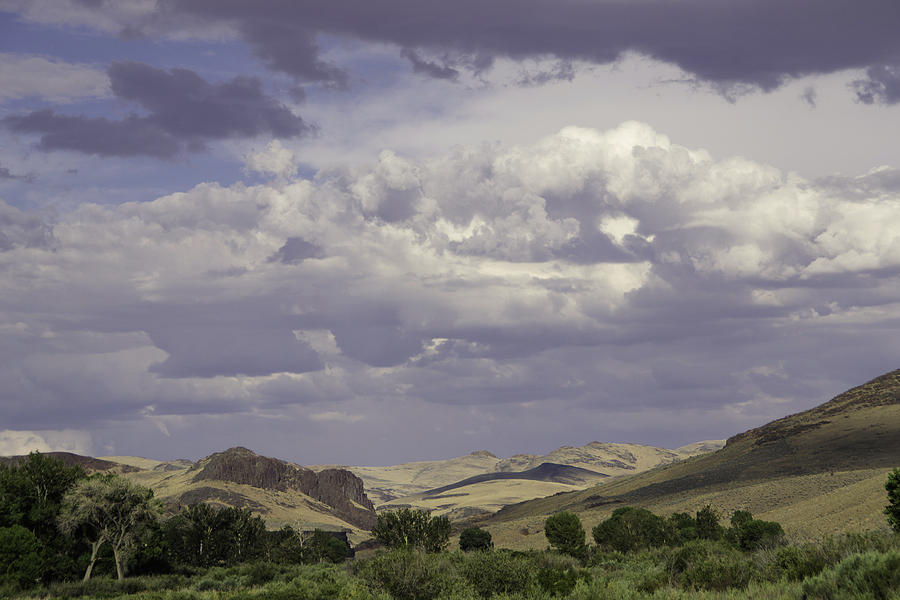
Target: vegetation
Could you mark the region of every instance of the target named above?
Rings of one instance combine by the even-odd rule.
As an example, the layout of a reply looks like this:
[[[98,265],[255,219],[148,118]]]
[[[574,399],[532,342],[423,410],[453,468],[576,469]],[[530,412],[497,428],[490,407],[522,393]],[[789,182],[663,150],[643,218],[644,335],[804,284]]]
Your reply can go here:
[[[550,517],[545,522],[545,536],[553,548],[565,554],[578,558],[586,558],[587,548],[585,541],[585,531],[578,516],[573,513],[564,511]]]
[[[432,517],[427,511],[402,508],[395,511],[387,511],[379,514],[376,525],[371,532],[376,540],[389,548],[423,549],[427,552],[440,552],[448,546],[451,529],[450,520],[443,516]]]
[[[89,580],[101,547],[107,543],[113,552],[118,580],[125,579],[124,560],[140,535],[149,524],[155,521],[159,508],[153,501],[153,491],[114,475],[100,475],[78,481],[68,490],[63,498],[58,520],[61,530],[70,535],[81,535],[91,544],[91,557],[84,575],[84,581]]]
[[[884,511],[887,516],[888,522],[892,529],[896,532],[900,533],[900,468],[895,468],[889,475],[884,487],[887,492],[889,502]]]
[[[483,551],[493,549],[492,535],[488,531],[478,527],[469,527],[461,532],[459,540],[460,549],[465,552],[474,551]]]
[[[725,527],[714,507],[662,517],[639,507],[620,507],[592,530],[595,545],[585,544],[585,532],[578,515],[561,511],[545,520],[545,534],[552,549],[521,552],[493,548],[490,532],[473,526],[460,533],[460,552],[445,551],[450,531],[447,519],[407,509],[380,515],[376,532],[385,547],[347,562],[349,546],[332,532],[298,532],[290,527],[268,532],[260,518],[243,509],[196,505],[162,522],[149,491],[111,475],[89,477],[34,455],[17,467],[0,468],[0,598],[115,598],[141,600],[333,599],[350,600],[512,600],[677,598],[816,598],[900,598],[900,534],[886,531],[828,537],[813,543],[788,544],[780,524],[757,519],[748,511],[734,511]],[[48,561],[65,559],[63,532],[75,533],[67,563],[51,568]],[[52,521],[35,523],[36,515],[51,515]],[[890,495],[893,471],[885,487]],[[86,568],[93,578],[80,577]]]

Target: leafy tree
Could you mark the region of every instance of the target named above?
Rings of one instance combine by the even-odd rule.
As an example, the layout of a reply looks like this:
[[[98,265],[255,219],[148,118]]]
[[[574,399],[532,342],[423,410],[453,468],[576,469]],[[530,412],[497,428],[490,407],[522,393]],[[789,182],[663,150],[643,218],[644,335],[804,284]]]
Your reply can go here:
[[[20,525],[14,525],[10,527],[0,528],[0,584],[11,581],[21,587],[27,587],[36,584],[41,575],[41,568],[43,548],[37,537],[30,531]]]
[[[752,551],[762,548],[775,546],[784,535],[784,531],[779,523],[754,519],[749,511],[738,510],[734,512],[731,519],[732,526],[727,533],[727,539],[741,550]]]
[[[339,563],[343,562],[348,558],[350,549],[347,544],[328,532],[316,528],[314,531],[304,536],[302,550],[303,563],[313,563],[324,562]]]
[[[183,512],[169,519],[164,525],[167,542],[171,550],[173,559],[179,563],[194,566],[207,567],[222,564],[233,564],[255,559],[264,554],[267,536],[263,520],[246,509],[230,507],[217,508],[205,503],[200,503],[190,506]]]
[[[436,553],[445,550],[448,544],[451,531],[451,524],[448,517],[444,516],[437,516],[430,519],[426,528],[424,544],[424,548],[426,552]]]
[[[597,525],[592,531],[596,544],[610,547],[621,552],[626,552],[669,544],[674,537],[672,529],[664,519],[643,508],[629,507],[622,507],[614,511],[609,519]]]
[[[465,552],[476,551],[483,551],[493,549],[492,537],[489,531],[483,529],[478,527],[469,527],[461,532],[459,542],[460,549]]]
[[[77,570],[75,566],[77,557],[86,552],[87,547],[79,540],[74,540],[61,534],[57,522],[63,495],[77,482],[87,476],[81,466],[68,467],[58,458],[33,452],[14,466],[0,466],[0,527],[22,527],[29,531],[39,542],[40,547],[35,560],[33,552],[29,569],[37,564],[40,579],[45,582],[73,575]]]
[[[395,511],[387,511],[378,515],[376,526],[371,530],[376,540],[391,548],[421,548],[429,552],[438,552],[444,549],[448,544],[450,532],[450,521],[445,517],[431,517],[427,511],[402,508]]]
[[[545,522],[545,535],[551,546],[563,553],[578,558],[584,558],[586,554],[585,531],[578,516],[573,513],[565,511],[548,517]]]
[[[668,517],[668,524],[679,542],[686,542],[697,538],[697,523],[694,517],[687,513],[674,513]]]
[[[719,523],[719,516],[716,510],[707,504],[704,508],[697,512],[695,517],[697,538],[714,540],[721,539],[724,533],[724,529]]]
[[[900,533],[900,468],[896,468],[890,472],[884,486],[887,493],[889,504],[885,507],[884,512],[891,527],[894,531]]]
[[[91,557],[84,575],[84,581],[89,580],[101,546],[108,543],[113,552],[118,580],[124,579],[124,566],[128,553],[147,524],[155,520],[160,510],[158,503],[154,501],[152,490],[115,475],[96,475],[79,482],[68,491],[64,497],[58,522],[62,530],[69,533],[81,533],[91,545]]]

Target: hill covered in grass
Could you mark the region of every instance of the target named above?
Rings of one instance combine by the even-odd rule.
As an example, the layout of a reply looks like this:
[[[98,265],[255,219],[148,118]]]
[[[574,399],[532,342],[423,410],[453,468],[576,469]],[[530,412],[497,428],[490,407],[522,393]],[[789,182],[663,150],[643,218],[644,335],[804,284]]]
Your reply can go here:
[[[709,503],[726,512],[746,508],[762,518],[781,521],[790,535],[813,537],[835,532],[886,527],[881,511],[885,501],[883,486],[887,471],[900,464],[900,369],[883,375],[850,390],[813,409],[791,415],[731,437],[721,450],[657,468],[646,472],[609,481],[580,492],[567,493],[505,507],[485,522],[513,547],[532,547],[544,542],[537,537],[546,516],[562,510],[577,512],[591,527],[621,505],[642,506],[663,514],[680,511],[694,511]]]

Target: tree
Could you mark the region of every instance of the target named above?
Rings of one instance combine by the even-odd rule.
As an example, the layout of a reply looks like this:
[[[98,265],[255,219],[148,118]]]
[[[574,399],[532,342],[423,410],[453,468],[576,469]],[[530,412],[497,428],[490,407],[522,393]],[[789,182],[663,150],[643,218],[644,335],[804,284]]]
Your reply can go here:
[[[662,518],[643,508],[629,507],[622,507],[614,511],[609,519],[597,525],[592,531],[593,536],[597,544],[610,547],[621,552],[626,552],[669,544],[674,537],[674,529]]]
[[[885,507],[884,512],[891,527],[894,531],[900,533],[900,468],[895,468],[888,476],[884,486],[887,493],[889,504]]]
[[[76,561],[79,556],[87,551],[86,545],[61,534],[57,522],[63,496],[77,481],[87,476],[81,466],[70,467],[55,457],[33,452],[14,466],[0,466],[0,528],[10,528],[21,527],[29,531],[39,542],[37,565],[40,580],[47,581],[70,576],[77,572]],[[34,552],[29,551],[30,561],[29,572],[33,574]],[[15,539],[17,543],[23,539],[20,531],[16,530]],[[31,575],[26,578],[20,578],[20,585],[26,580],[33,582]]]
[[[784,535],[784,531],[779,523],[754,519],[750,511],[739,510],[734,512],[731,518],[731,526],[726,535],[728,540],[740,549],[747,551],[753,551],[758,549],[777,545]]]
[[[460,549],[465,552],[476,551],[485,551],[493,548],[492,537],[489,531],[476,527],[469,527],[461,532],[459,542]]]
[[[585,531],[578,516],[572,513],[564,511],[547,518],[545,522],[545,535],[551,546],[561,552],[577,558],[583,558],[586,554]]]
[[[450,522],[446,517],[431,517],[427,511],[402,508],[395,511],[387,511],[378,515],[377,522],[372,532],[376,540],[391,548],[421,548],[428,552],[438,552],[444,549],[449,542]]]
[[[716,540],[721,538],[724,532],[724,528],[719,523],[719,516],[716,510],[709,505],[707,505],[696,513],[696,534],[698,539],[705,539]]]
[[[124,579],[124,564],[129,551],[142,532],[146,524],[156,519],[160,509],[158,503],[153,500],[153,491],[116,475],[95,475],[78,483],[64,496],[59,517],[60,529],[71,534],[81,533],[91,545],[91,557],[83,579],[89,580],[100,549],[104,544],[109,544],[113,552],[118,580]]]
[[[334,535],[320,529],[316,529],[312,532],[303,536],[302,554],[303,562],[308,564],[322,562],[340,563],[345,561],[348,557],[350,552],[349,546]]]
[[[252,560],[264,554],[266,537],[265,525],[262,519],[247,509],[228,507],[217,508],[205,503],[199,503],[190,506],[181,513],[169,519],[164,525],[167,541],[176,562],[193,566],[207,567],[222,564],[233,564]]]

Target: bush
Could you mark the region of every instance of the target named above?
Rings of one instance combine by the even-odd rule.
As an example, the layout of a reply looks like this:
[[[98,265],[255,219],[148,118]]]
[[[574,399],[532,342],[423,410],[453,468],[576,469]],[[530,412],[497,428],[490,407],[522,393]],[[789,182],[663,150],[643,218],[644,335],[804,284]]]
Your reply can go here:
[[[430,552],[440,552],[448,545],[451,527],[448,517],[431,517],[427,511],[402,508],[395,511],[387,511],[378,515],[376,524],[372,531],[374,538],[389,548],[420,548]]]
[[[733,548],[720,542],[705,540],[696,540],[687,543],[672,554],[668,562],[667,569],[671,577],[679,582],[684,589],[724,590],[731,588],[745,588],[750,581],[752,570],[749,559]]]
[[[462,578],[447,555],[430,555],[420,551],[408,548],[401,548],[386,552],[382,552],[369,560],[359,568],[358,574],[372,590],[388,592],[395,600],[431,600],[443,594],[469,587],[468,583]]]
[[[803,597],[827,600],[853,597],[883,599],[896,598],[896,590],[900,589],[900,552],[892,551],[884,554],[872,552],[852,555],[841,561],[838,565],[823,572],[819,576],[805,580],[803,584]]]
[[[769,575],[772,580],[783,579],[790,581],[801,581],[806,578],[817,575],[830,564],[827,557],[820,547],[809,544],[805,544],[801,546],[786,546],[779,548],[775,551],[771,567],[774,572]]]
[[[562,512],[545,519],[545,536],[552,547],[565,554],[581,559],[585,559],[587,555],[587,547],[585,541],[585,531],[578,516],[569,512]]]
[[[736,511],[733,515],[731,520],[732,526],[727,533],[727,538],[740,549],[747,551],[753,551],[764,548],[772,548],[783,542],[784,532],[779,523],[754,519],[749,511]]]
[[[900,468],[896,468],[890,472],[884,486],[888,497],[888,505],[883,509],[889,524],[894,531],[900,533]]]
[[[477,552],[466,557],[463,569],[463,574],[466,580],[478,594],[484,598],[489,598],[493,595],[503,593],[507,594],[524,592],[533,582],[534,572],[531,561],[527,556],[511,553],[506,550],[496,552]]]
[[[631,552],[639,549],[667,545],[675,537],[673,531],[664,519],[643,508],[623,507],[614,511],[609,519],[597,525],[592,532],[598,546],[604,546],[622,552]]]
[[[489,550],[493,548],[493,544],[491,534],[487,531],[478,527],[469,527],[461,532],[459,542],[460,549],[465,552]]]

